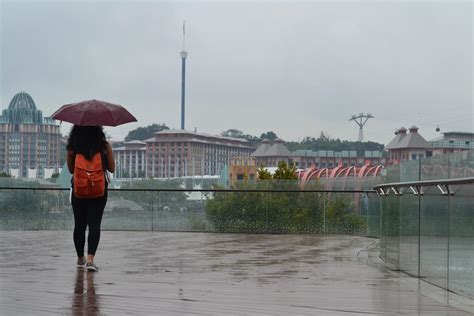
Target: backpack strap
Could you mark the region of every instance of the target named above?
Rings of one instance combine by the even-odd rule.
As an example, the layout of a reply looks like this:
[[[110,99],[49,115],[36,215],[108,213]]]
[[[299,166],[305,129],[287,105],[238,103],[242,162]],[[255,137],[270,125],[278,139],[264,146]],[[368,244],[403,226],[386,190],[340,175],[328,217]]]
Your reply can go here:
[[[110,177],[107,170],[107,156],[103,152],[99,153],[101,154],[102,166],[104,174],[105,180],[106,180],[106,184],[110,183]]]

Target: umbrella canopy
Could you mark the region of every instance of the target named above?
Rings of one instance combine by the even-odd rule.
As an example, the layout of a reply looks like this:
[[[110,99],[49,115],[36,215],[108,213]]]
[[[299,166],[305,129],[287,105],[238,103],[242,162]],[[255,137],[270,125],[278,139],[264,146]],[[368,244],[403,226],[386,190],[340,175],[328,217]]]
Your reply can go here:
[[[51,117],[57,120],[69,122],[81,126],[115,126],[131,122],[137,122],[136,118],[123,107],[121,106],[93,99],[86,101],[64,105],[54,113]]]

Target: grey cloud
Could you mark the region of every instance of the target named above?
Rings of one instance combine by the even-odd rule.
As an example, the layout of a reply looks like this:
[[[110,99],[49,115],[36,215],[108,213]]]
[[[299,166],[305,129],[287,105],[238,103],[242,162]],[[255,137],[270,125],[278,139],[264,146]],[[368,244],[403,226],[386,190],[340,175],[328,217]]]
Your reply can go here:
[[[178,127],[179,117],[181,26],[183,18],[187,21],[187,48],[189,52],[187,79],[187,127],[205,132],[217,133],[228,128],[238,128],[253,135],[272,129],[288,141],[310,135],[317,136],[322,129],[335,137],[356,139],[357,127],[347,120],[352,113],[371,112],[376,118],[368,122],[365,132],[368,139],[388,143],[396,126],[416,124],[426,138],[435,137],[434,127],[439,123],[444,130],[451,129],[473,130],[472,73],[472,6],[470,2],[411,2],[399,1],[383,2],[369,1],[347,2],[235,2],[229,3],[207,2],[104,2],[89,2],[4,2],[2,6],[1,53],[1,107],[5,108],[13,95],[20,90],[28,90],[45,114],[51,113],[61,104],[94,97],[120,103],[130,107],[141,123],[109,130],[114,137],[124,137],[128,129],[156,122]]]

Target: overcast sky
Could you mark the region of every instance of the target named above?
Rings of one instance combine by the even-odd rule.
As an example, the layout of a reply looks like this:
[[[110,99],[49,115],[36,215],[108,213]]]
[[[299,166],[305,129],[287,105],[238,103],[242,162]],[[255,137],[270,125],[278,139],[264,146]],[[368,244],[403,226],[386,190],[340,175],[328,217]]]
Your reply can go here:
[[[107,129],[114,139],[123,139],[129,130],[156,122],[175,128],[180,128],[180,52],[182,48],[182,22],[186,19],[186,49],[189,53],[187,61],[186,129],[215,134],[232,127],[256,136],[271,129],[286,141],[298,140],[306,136],[319,136],[321,130],[336,138],[357,140],[358,126],[348,120],[353,113],[368,112],[375,116],[365,126],[365,139],[387,144],[397,127],[417,125],[422,135],[429,140],[440,135],[434,131],[438,123],[442,131],[459,130],[474,131],[473,80],[473,5],[471,1],[229,1],[212,2],[192,1],[169,2],[155,1],[0,1],[1,19],[1,71],[0,108],[5,110],[14,94],[20,91],[28,91],[45,116],[51,115],[60,105],[92,98],[123,104],[137,117],[139,122]],[[70,125],[64,123],[63,132],[67,133]]]

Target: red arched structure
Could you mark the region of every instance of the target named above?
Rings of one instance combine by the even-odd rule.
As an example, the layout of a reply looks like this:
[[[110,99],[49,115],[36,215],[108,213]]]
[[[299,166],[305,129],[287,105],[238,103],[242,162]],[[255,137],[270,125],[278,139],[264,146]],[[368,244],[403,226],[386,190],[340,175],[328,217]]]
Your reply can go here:
[[[353,180],[354,186],[350,189],[355,190],[362,190],[364,187],[364,183],[369,179],[373,179],[381,174],[384,167],[383,165],[370,166],[370,160],[366,160],[364,165],[360,167],[353,166],[343,167],[341,160],[336,167],[331,169],[325,168],[319,169],[313,165],[307,169],[299,172],[300,187],[304,188],[307,183],[312,180],[325,179],[325,189],[332,190],[336,183],[341,184],[340,190],[346,190],[347,182]],[[354,199],[357,212],[359,203],[360,196],[358,193],[354,193]],[[328,198],[331,198],[330,193]]]
[[[367,160],[364,165],[360,167],[352,166],[347,167],[343,167],[341,162],[334,168],[330,169],[326,168],[319,169],[316,167],[314,165],[307,169],[299,172],[299,178],[301,186],[303,187],[311,180],[321,179],[325,179],[329,180],[327,184],[329,190],[332,188],[331,183],[336,179],[343,179],[344,185],[348,179],[358,180],[363,183],[368,176],[372,176],[375,177],[380,175],[382,170],[385,167],[382,165],[370,166],[370,161]]]

